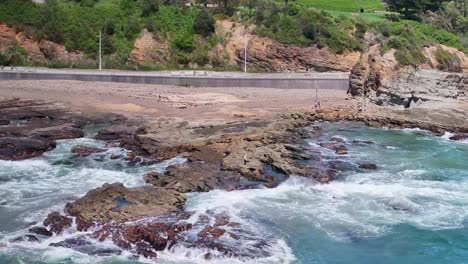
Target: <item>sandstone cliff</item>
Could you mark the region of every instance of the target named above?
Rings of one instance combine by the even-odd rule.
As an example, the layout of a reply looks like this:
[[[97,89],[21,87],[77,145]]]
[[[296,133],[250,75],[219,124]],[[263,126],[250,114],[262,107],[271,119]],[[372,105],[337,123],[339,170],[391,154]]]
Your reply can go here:
[[[360,52],[351,52],[340,55],[334,54],[325,48],[321,49],[314,46],[308,47],[301,47],[284,45],[267,38],[260,37],[252,33],[253,28],[249,28],[245,29],[243,25],[227,20],[220,20],[216,22],[217,34],[224,37],[226,51],[229,56],[229,65],[236,66],[242,66],[244,62],[244,55],[245,39],[247,39],[247,59],[248,67],[258,70],[271,72],[300,71],[310,70],[317,71],[339,71],[348,72],[359,60]]]
[[[29,37],[23,32],[19,32],[9,27],[4,24],[0,24],[0,51],[4,51],[14,46],[18,46],[24,49],[27,53],[29,62],[32,63],[46,64],[55,63],[63,64],[72,66],[78,64],[91,63],[93,62],[85,57],[84,53],[80,52],[70,52],[66,50],[65,46],[46,40],[39,40]]]
[[[396,50],[390,50],[382,54],[380,45],[374,45],[361,55],[359,62],[354,66],[351,72],[349,92],[354,96],[367,96],[371,101],[380,105],[400,105],[408,107],[430,101],[442,101],[465,100],[468,98],[468,58],[464,53],[452,48],[441,45],[433,46],[424,48],[423,52],[427,62],[417,67],[409,66],[403,67],[399,65],[394,56]],[[437,50],[444,50],[452,55],[452,66],[460,72],[442,71],[435,54]]]
[[[145,28],[140,34],[140,35],[135,42],[133,50],[130,54],[129,59],[132,63],[144,63],[146,62],[156,64],[162,64],[166,62],[169,58],[169,46],[166,40],[156,36],[147,30]]]

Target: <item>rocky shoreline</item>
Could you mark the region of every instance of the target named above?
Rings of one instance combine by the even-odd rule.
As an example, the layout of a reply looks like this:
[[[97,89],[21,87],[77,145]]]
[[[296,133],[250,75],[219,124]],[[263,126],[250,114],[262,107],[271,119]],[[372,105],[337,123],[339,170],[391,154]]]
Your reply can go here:
[[[323,160],[319,151],[304,146],[304,140],[321,136],[323,131],[315,122],[359,121],[375,127],[406,128],[421,128],[440,135],[448,131],[457,133],[452,136],[452,140],[465,140],[468,136],[467,124],[449,126],[410,119],[359,113],[352,109],[322,109],[317,111],[283,114],[269,120],[250,119],[200,124],[195,124],[185,121],[143,125],[142,120],[133,120],[114,115],[92,117],[68,111],[64,106],[53,102],[10,99],[0,102],[2,121],[0,128],[0,160],[21,160],[37,157],[54,148],[56,140],[83,137],[85,124],[107,124],[99,131],[96,138],[129,150],[128,156],[112,156],[111,159],[121,159],[131,164],[147,165],[176,157],[186,158],[186,163],[169,166],[165,172],[150,171],[144,178],[147,185],[130,189],[119,183],[106,184],[99,188],[91,190],[83,197],[66,205],[63,212],[53,212],[40,224],[30,227],[27,234],[12,241],[38,241],[67,232],[84,232],[77,238],[69,238],[49,246],[70,248],[89,255],[119,255],[125,252],[131,252],[131,258],[157,258],[159,251],[180,246],[211,249],[204,257],[208,259],[215,257],[260,257],[269,255],[269,240],[255,235],[255,231],[238,223],[221,213],[209,211],[196,215],[184,210],[187,193],[221,190],[229,191],[256,188],[273,188],[292,175],[306,177],[320,184],[326,184],[338,177],[340,170],[339,162]],[[319,145],[332,151],[337,155],[347,155],[348,151],[342,139],[331,138]],[[76,146],[71,150],[78,158],[101,154],[105,149]],[[235,246],[246,238],[252,245],[252,251],[248,253],[238,251]],[[93,247],[94,243],[110,240],[116,246],[109,249]],[[361,163],[358,169],[367,170],[379,169],[377,164]],[[350,144],[373,144],[373,141],[355,141]]]

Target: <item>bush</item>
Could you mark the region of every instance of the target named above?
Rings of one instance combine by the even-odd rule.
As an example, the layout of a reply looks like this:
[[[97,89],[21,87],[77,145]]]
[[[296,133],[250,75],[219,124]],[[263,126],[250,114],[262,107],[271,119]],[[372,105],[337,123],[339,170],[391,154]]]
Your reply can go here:
[[[276,39],[282,43],[287,44],[291,44],[302,45],[311,42],[305,38],[302,32],[296,23],[295,19],[288,15],[282,14],[279,19],[277,24],[273,28],[274,35]]]
[[[441,48],[438,48],[435,52],[434,54],[436,59],[438,63],[438,69],[440,70],[454,72],[462,72],[461,62],[458,58],[458,57],[451,53]]]
[[[204,10],[200,11],[200,13],[199,11],[194,20],[193,27],[193,31],[197,34],[199,34],[205,37],[207,37],[213,33],[215,32],[215,22],[211,14]]]
[[[4,50],[0,50],[0,65],[5,66],[12,66],[23,65],[27,64],[27,59],[28,55],[26,50],[21,47],[17,45],[14,45]]]
[[[180,32],[180,33],[174,36],[170,44],[172,49],[175,50],[184,52],[188,53],[192,52],[195,48],[194,35],[189,32]]]

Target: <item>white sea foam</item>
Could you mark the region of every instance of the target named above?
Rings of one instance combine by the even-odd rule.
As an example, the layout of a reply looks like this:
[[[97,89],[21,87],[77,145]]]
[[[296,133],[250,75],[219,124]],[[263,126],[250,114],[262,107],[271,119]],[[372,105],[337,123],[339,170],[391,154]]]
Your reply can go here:
[[[246,190],[233,192],[215,191],[203,194],[197,194],[189,200],[188,210],[195,211],[203,211],[223,208],[227,212],[238,216],[254,214],[259,218],[266,217],[275,218],[275,222],[284,224],[293,219],[310,224],[339,240],[350,239],[350,233],[354,237],[380,236],[391,230],[392,226],[405,223],[424,229],[432,230],[462,227],[464,219],[468,216],[468,182],[442,182],[424,181],[403,177],[394,179],[391,183],[377,180],[387,175],[366,178],[362,175],[357,175],[344,182],[333,182],[329,184],[316,184],[302,178],[291,178],[275,189]],[[424,172],[408,173],[416,176]]]

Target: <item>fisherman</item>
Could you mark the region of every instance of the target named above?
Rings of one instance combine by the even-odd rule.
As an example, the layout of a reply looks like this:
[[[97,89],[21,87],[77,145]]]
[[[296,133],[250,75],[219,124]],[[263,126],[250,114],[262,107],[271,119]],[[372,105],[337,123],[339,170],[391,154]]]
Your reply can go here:
[[[363,106],[362,99],[359,99],[357,105],[358,111],[359,113],[363,112]]]
[[[321,108],[321,104],[320,101],[317,100],[315,103],[315,109],[320,109]]]

